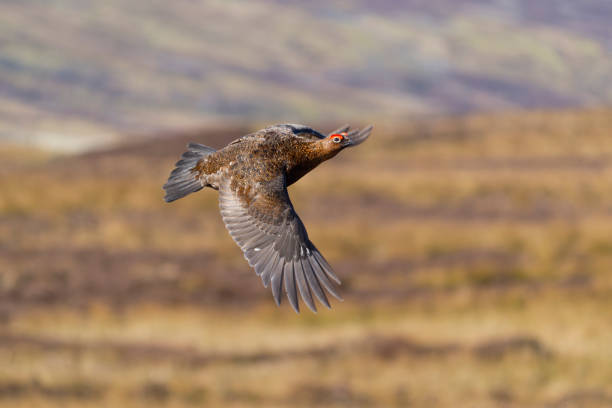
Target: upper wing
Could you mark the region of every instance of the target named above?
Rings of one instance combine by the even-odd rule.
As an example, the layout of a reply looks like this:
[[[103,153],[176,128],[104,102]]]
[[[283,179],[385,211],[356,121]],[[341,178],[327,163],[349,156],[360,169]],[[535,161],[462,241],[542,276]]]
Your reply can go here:
[[[220,210],[225,224],[232,237],[242,250],[247,260],[261,278],[265,287],[270,284],[276,304],[280,305],[283,281],[288,298],[295,311],[299,312],[297,293],[299,291],[303,300],[312,311],[316,311],[312,293],[326,306],[331,307],[323,290],[323,287],[336,298],[341,300],[329,279],[340,282],[329,265],[309,239],[305,228],[291,204],[286,187],[285,175],[281,173],[278,177],[264,184],[259,184],[255,189],[233,186],[228,182],[219,187]]]

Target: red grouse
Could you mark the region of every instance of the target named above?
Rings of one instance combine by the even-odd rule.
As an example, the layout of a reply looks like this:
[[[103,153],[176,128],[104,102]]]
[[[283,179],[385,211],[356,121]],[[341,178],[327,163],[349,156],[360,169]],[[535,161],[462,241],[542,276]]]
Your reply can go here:
[[[303,300],[312,311],[316,311],[312,293],[326,306],[331,307],[322,288],[341,300],[330,280],[341,283],[330,266],[310,240],[303,224],[295,211],[286,188],[324,161],[333,157],[345,148],[357,145],[366,140],[371,132],[372,126],[359,130],[350,131],[347,125],[326,136],[304,125],[282,124],[266,128],[240,138],[219,150],[191,142],[164,186],[166,202],[171,202],[208,186],[219,191],[220,212],[226,227],[234,240],[242,250],[247,261],[261,278],[265,287],[270,285],[276,304],[280,305],[283,282],[288,299],[294,310],[299,313],[298,289]]]

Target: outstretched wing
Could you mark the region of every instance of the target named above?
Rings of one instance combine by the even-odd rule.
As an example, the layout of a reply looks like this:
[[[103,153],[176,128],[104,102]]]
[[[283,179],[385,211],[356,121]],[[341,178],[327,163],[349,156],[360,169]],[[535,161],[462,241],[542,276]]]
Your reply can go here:
[[[285,174],[280,174],[274,180],[255,186],[243,187],[233,186],[228,182],[220,186],[219,191],[220,210],[225,224],[232,237],[242,250],[247,260],[261,278],[265,287],[270,285],[276,303],[280,306],[283,283],[288,298],[295,311],[299,313],[298,290],[303,300],[311,310],[317,312],[312,293],[329,309],[329,303],[323,288],[341,301],[330,280],[340,284],[339,280],[323,257],[309,239],[305,228],[294,209],[288,195]]]

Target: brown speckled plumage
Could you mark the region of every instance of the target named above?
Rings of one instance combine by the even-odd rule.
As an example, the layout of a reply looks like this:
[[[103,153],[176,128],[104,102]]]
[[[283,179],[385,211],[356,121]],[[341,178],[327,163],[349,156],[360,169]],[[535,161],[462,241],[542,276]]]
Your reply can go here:
[[[341,300],[330,280],[340,283],[332,269],[309,239],[303,224],[295,212],[288,195],[287,188],[322,162],[333,157],[343,149],[363,142],[370,134],[372,127],[357,131],[348,132],[348,125],[333,132],[327,137],[305,126],[299,125],[277,125],[249,134],[216,151],[206,146],[191,143],[164,186],[166,193],[166,201],[170,202],[205,187],[210,187],[219,191],[220,210],[224,222],[231,236],[243,251],[246,259],[263,281],[264,286],[271,285],[275,301],[280,304],[283,284],[292,307],[299,312],[297,291],[311,310],[316,311],[312,295],[329,308],[329,303],[323,289]]]

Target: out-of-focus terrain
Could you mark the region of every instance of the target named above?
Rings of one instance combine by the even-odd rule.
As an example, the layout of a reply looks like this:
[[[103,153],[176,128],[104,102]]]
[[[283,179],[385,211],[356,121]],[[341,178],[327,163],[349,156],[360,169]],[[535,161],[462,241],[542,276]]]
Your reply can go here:
[[[612,403],[612,173],[612,110],[519,113],[407,122],[404,126],[376,125],[372,138],[358,148],[345,151],[290,188],[291,197],[312,238],[341,276],[344,302],[333,302],[333,309],[296,315],[285,302],[278,309],[221,224],[215,191],[203,191],[169,205],[162,202],[161,184],[189,140],[219,148],[253,127],[219,128],[161,137],[109,150],[66,157],[16,146],[0,147],[0,407],[266,406],[563,407],[609,407]]]
[[[0,138],[72,151],[112,142],[118,133],[170,129],[237,120],[255,120],[292,122],[347,121],[354,116],[402,120],[408,115],[500,111],[509,109],[600,106],[612,104],[612,24],[612,3],[608,0],[556,0],[551,2],[527,0],[412,0],[408,1],[320,0],[306,2],[267,0],[235,1],[7,0],[0,2]]]

